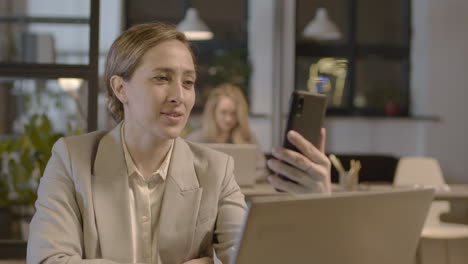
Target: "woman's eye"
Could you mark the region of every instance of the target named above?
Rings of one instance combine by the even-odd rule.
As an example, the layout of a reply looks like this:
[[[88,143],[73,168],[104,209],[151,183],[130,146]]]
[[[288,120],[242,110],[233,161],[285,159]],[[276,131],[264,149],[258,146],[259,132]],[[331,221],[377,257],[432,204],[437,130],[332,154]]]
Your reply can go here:
[[[191,80],[187,80],[185,82],[184,80],[184,84],[187,86],[191,86],[190,87],[194,86],[195,82]]]
[[[152,78],[158,81],[168,81],[169,80],[168,77],[164,76],[156,76]]]

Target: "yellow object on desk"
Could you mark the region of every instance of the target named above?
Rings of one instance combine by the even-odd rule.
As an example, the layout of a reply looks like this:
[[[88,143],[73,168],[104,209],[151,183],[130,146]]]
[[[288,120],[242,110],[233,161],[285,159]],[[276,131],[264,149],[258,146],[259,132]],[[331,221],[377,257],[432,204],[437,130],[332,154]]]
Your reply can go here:
[[[350,168],[347,172],[340,161],[334,154],[330,154],[329,157],[330,161],[337,170],[339,174],[339,185],[341,191],[356,191],[358,187],[359,177],[359,172],[361,168],[361,164],[359,160],[352,159],[350,162]]]

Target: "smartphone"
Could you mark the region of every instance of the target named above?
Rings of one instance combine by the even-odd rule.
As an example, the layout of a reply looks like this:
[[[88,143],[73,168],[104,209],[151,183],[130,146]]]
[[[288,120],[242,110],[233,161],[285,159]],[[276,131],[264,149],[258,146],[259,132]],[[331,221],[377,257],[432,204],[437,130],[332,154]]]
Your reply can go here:
[[[283,143],[283,147],[299,152],[300,152],[296,147],[289,142],[286,135],[289,130],[294,130],[300,134],[318,148],[320,140],[321,129],[323,125],[323,121],[325,116],[327,102],[327,98],[325,95],[321,94],[304,91],[293,91],[290,101],[290,106],[286,129],[284,134]],[[292,181],[285,176],[280,174],[279,177]]]

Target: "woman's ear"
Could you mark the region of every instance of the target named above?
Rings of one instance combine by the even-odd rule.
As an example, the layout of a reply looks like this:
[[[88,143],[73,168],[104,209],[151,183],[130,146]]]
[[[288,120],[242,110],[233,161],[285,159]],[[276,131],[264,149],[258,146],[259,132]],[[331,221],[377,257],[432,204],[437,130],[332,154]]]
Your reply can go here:
[[[125,82],[122,77],[117,75],[113,75],[110,79],[110,85],[114,93],[119,100],[122,104],[126,104],[127,100],[128,100],[127,97],[126,91]]]

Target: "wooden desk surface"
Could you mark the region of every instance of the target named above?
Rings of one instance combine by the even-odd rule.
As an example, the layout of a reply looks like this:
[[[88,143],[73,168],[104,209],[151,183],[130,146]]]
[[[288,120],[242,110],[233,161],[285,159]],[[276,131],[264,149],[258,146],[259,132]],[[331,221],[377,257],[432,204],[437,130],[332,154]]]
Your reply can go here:
[[[454,199],[468,199],[468,184],[449,184],[449,190],[436,190],[435,199],[439,200]],[[259,183],[252,187],[241,187],[241,191],[243,192],[246,197],[256,196],[275,195],[286,195],[282,192],[277,192],[268,182],[262,182],[264,183]],[[390,184],[370,184],[364,183],[359,185],[359,190],[362,191],[370,190],[371,191],[377,191],[379,190],[386,191],[399,188],[410,188],[408,187],[402,187],[394,186]],[[334,185],[334,190],[336,190],[338,186]]]

